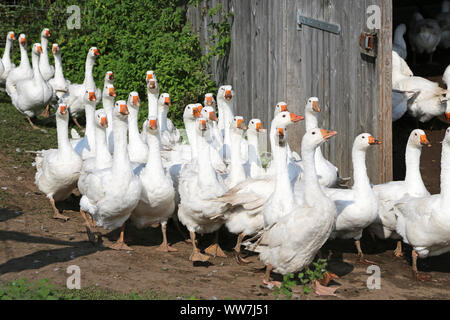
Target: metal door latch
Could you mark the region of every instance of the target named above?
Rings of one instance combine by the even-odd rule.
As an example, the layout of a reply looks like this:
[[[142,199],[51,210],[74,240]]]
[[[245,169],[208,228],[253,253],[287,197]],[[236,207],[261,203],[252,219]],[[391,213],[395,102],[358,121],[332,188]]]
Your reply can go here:
[[[322,30],[339,35],[341,31],[341,27],[337,24],[333,24],[323,21],[303,16],[301,10],[298,10],[297,15],[297,30],[302,30],[302,25],[306,25],[314,28]]]
[[[359,45],[361,53],[372,57],[376,57],[377,56],[378,46],[378,37],[376,32],[362,32],[360,36],[359,41]]]

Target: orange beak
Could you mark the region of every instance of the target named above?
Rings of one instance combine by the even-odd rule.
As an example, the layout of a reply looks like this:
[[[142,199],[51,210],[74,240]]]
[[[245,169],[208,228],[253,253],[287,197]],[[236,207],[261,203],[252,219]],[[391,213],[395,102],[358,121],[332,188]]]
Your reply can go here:
[[[337,136],[337,132],[335,131],[326,130],[324,129],[320,129],[322,135],[325,140],[330,139],[330,138],[335,136],[336,134]]]
[[[285,133],[284,128],[277,128],[277,130],[278,136],[283,137],[285,136]]]
[[[303,118],[305,117],[291,113],[290,114],[291,122],[295,123],[300,121],[305,119]]]
[[[170,97],[165,97],[164,102],[166,105],[170,105],[171,102]]]
[[[211,111],[209,114],[209,119],[212,121],[216,121],[218,120],[216,116],[215,112]]]
[[[319,102],[317,101],[313,101],[312,103],[312,107],[313,111],[320,113],[321,111],[321,107],[320,109]]]
[[[63,115],[65,115],[67,111],[67,106],[65,105],[61,105],[60,108],[60,113]]]
[[[109,80],[114,80],[114,74],[113,73],[109,73]]]
[[[374,137],[370,136],[369,139],[369,144],[372,145],[381,145],[381,142],[377,140]]]
[[[247,128],[245,124],[243,119],[238,119],[237,122],[237,128],[239,128],[243,130],[247,130]]]
[[[156,119],[153,119],[149,120],[149,126],[152,130],[156,130],[157,128],[157,121]]]
[[[148,75],[147,73],[147,81],[151,80],[152,78],[153,80],[153,74],[149,73]]]
[[[210,105],[212,104],[213,100],[212,96],[207,96],[206,99],[207,104]]]
[[[54,45],[56,46],[52,46],[52,50],[53,54],[56,54],[58,50],[58,46]]]
[[[47,37],[50,37],[50,31],[48,30],[47,29],[45,33]]]
[[[426,135],[421,135],[420,138],[420,143],[423,145],[428,145],[426,146],[431,147],[431,143],[428,140]]]
[[[203,119],[199,121],[199,126],[200,130],[205,131],[207,127],[206,124],[206,120]]]
[[[133,97],[132,101],[133,105],[140,106],[140,101],[138,96],[133,96]]]
[[[128,109],[126,104],[121,104],[120,106],[120,110],[119,112],[124,115],[128,115],[129,113]]]
[[[232,91],[230,90],[226,90],[225,92],[225,96],[226,100],[231,100],[232,98]]]
[[[27,38],[23,37],[20,39],[20,43],[23,45],[25,45],[26,41],[26,39]]]
[[[198,106],[197,108],[193,108],[193,114],[194,118],[199,118],[200,116],[200,112]]]
[[[256,131],[260,132],[264,132],[264,129],[261,122],[260,122],[256,124]]]
[[[15,35],[16,34],[12,33],[11,32],[10,39],[15,40]]]
[[[109,95],[113,97],[116,97],[117,95],[114,88],[109,88]]]
[[[37,46],[37,51],[42,54],[42,47],[41,46]]]
[[[449,120],[450,120],[450,113],[446,113],[445,116],[446,114],[446,119]]]
[[[95,56],[99,56],[100,54],[98,49],[96,49],[98,48],[94,49],[94,54]]]
[[[108,124],[107,117],[102,117],[100,122],[102,127],[107,128],[108,128]]]
[[[95,92],[89,92],[89,100],[92,101],[96,101],[96,97]]]
[[[280,108],[281,112],[285,112],[288,111],[287,105],[283,104],[284,105],[280,105]]]

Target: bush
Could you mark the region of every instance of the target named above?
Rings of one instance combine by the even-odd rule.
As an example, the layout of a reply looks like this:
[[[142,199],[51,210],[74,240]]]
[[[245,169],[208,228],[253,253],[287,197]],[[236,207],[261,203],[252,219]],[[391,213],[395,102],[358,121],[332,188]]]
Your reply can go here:
[[[183,109],[188,103],[201,102],[205,93],[216,90],[215,84],[207,72],[207,62],[202,57],[198,36],[193,33],[190,26],[186,21],[186,10],[189,0],[146,0],[125,2],[120,0],[87,0],[79,5],[81,9],[81,29],[67,30],[66,21],[70,14],[66,12],[66,8],[73,4],[73,0],[62,0],[49,4],[45,1],[46,11],[42,19],[29,19],[27,24],[22,26],[23,30],[13,30],[18,34],[24,32],[35,42],[40,40],[40,31],[47,26],[51,31],[50,43],[57,42],[61,48],[65,76],[74,83],[81,83],[84,78],[84,68],[86,55],[90,47],[97,46],[101,54],[94,69],[94,77],[98,87],[102,87],[105,71],[112,70],[115,74],[115,86],[118,95],[117,99],[127,99],[129,92],[137,91],[143,101],[139,119],[143,121],[147,117],[145,77],[147,69],[156,71],[162,94],[167,91],[171,96],[172,105],[169,111],[169,116],[176,126],[183,126],[182,117]],[[19,50],[15,50],[15,61],[18,61]],[[36,11],[41,18],[43,11]]]

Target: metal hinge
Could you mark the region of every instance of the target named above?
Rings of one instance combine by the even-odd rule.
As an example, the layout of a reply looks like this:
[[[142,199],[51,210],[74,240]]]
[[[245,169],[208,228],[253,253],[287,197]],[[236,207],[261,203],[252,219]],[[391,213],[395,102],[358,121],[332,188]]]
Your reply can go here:
[[[364,32],[360,34],[359,42],[360,52],[368,56],[375,57],[377,56],[378,46],[378,40],[377,33],[375,32]]]
[[[341,31],[341,27],[337,24],[333,24],[323,21],[303,16],[301,10],[298,10],[297,17],[297,30],[302,30],[302,25],[306,25],[314,28],[322,30],[339,35]]]

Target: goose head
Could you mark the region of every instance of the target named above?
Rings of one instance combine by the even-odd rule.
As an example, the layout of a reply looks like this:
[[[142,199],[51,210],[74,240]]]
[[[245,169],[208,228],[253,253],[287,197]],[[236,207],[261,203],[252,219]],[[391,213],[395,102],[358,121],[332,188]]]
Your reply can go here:
[[[168,93],[165,93],[161,94],[158,100],[158,106],[162,107],[164,110],[168,110],[170,105],[171,105],[171,101],[170,96]]]
[[[310,99],[309,97],[307,104],[305,108],[305,113],[307,112],[312,113],[316,113],[314,112],[320,113],[321,111],[321,109],[319,103],[319,99],[316,97],[311,97]]]
[[[65,103],[59,103],[58,106],[56,113],[56,116],[57,118],[68,119],[69,114],[67,106]]]
[[[218,121],[214,108],[210,106],[206,106],[201,108],[200,116],[208,120],[209,121]]]
[[[149,92],[153,94],[157,94],[159,91],[158,80],[157,82],[156,73],[155,75],[154,71],[147,71],[146,78],[147,87]]]
[[[314,129],[307,130],[304,136],[303,135],[301,146],[302,150],[302,154],[305,152],[314,152],[314,150],[323,143],[327,141],[331,138],[337,135],[337,131],[332,131],[319,128],[312,128]]]
[[[425,145],[429,147],[431,147],[431,145],[424,131],[420,129],[417,129],[412,131],[408,140],[408,145],[416,148],[420,149]]]
[[[291,113],[288,111],[283,111],[285,112],[280,112],[272,121],[272,128],[275,128],[276,132],[275,132],[278,138],[278,142],[283,145],[286,141],[286,139],[287,127],[297,122],[304,120],[304,117],[302,116]]]
[[[104,79],[106,83],[112,83],[114,80],[114,75],[113,71],[107,71],[105,75],[105,79]]]
[[[157,118],[154,116],[150,116],[144,123],[143,128],[145,131],[146,132],[153,135],[157,135],[159,131],[158,130]]]
[[[50,30],[48,28],[44,28],[41,33],[41,38],[46,38],[46,39],[50,38],[51,34],[50,35]]]
[[[138,111],[140,106],[140,101],[139,96],[137,92],[131,92],[129,95],[127,103],[127,105],[129,109],[131,108],[134,110]]]
[[[19,45],[23,47],[26,47],[27,42],[26,39],[26,35],[22,33],[19,36]]]
[[[52,46],[52,51],[53,55],[58,55],[56,54],[60,53],[60,48],[58,44],[57,43],[53,43]]]
[[[183,117],[184,121],[193,121],[198,118],[200,117],[200,112],[197,104],[190,104],[186,106],[184,110]]]
[[[394,35],[400,36],[402,37],[406,32],[407,28],[405,24],[403,23],[401,24],[399,24],[396,28],[394,33],[396,34]]]
[[[11,32],[8,32],[6,39],[7,42],[11,42],[15,40],[15,33],[13,31],[9,31]]]
[[[206,119],[202,117],[198,117],[200,118],[196,119],[196,130],[199,135],[204,136],[206,132],[207,134],[208,128],[207,123],[207,119]]]
[[[104,86],[103,95],[103,97],[113,99],[117,96],[114,86],[112,84],[108,84]]]
[[[279,113],[288,111],[287,103],[285,102],[278,102],[276,106],[274,112],[274,117],[276,117]]]
[[[356,137],[354,143],[354,147],[352,147],[356,150],[362,151],[366,151],[369,147],[379,145],[381,145],[381,142],[375,138],[369,133],[362,133]]]
[[[264,127],[263,129],[263,124],[261,120],[259,119],[253,119],[249,121],[248,128],[248,132],[257,133],[264,133],[265,131]]]
[[[34,55],[38,55],[38,57],[41,53],[42,55],[42,47],[40,43],[35,43],[32,48],[32,52]]]
[[[113,115],[116,119],[118,119],[122,121],[124,121],[126,120],[129,113],[128,107],[126,101],[122,100],[120,100],[115,103]]]
[[[205,93],[204,103],[205,107],[214,107],[216,103],[216,102],[212,93],[207,93],[206,95]]]
[[[233,119],[233,120],[230,125],[231,129],[231,132],[236,134],[241,135],[248,129],[245,123],[245,121],[243,117],[241,116],[235,116]]]
[[[100,55],[99,51],[97,47],[91,47],[88,52],[88,56],[90,59],[94,59],[98,56]]]
[[[108,123],[107,116],[104,110],[103,109],[99,109],[95,111],[95,115],[96,125],[100,128],[108,128]]]
[[[231,85],[225,85],[220,87],[217,95],[217,99],[220,100],[230,102],[232,101],[234,96],[234,92]]]
[[[84,98],[84,102],[87,104],[95,106],[96,104],[97,98],[95,92],[95,90],[91,89],[89,89],[85,91]]]

